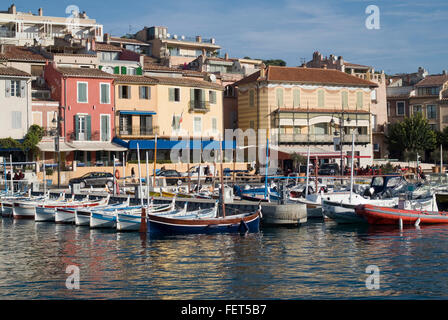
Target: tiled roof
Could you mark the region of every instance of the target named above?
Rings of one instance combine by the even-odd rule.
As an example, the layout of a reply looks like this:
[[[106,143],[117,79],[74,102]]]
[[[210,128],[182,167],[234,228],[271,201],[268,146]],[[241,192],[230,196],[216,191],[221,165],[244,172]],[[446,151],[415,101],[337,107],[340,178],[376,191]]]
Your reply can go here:
[[[120,83],[129,83],[148,84],[156,84],[158,81],[155,79],[149,77],[136,75],[115,75],[115,82]]]
[[[239,85],[264,80],[271,82],[294,82],[308,84],[320,84],[343,85],[377,87],[378,85],[372,82],[353,76],[341,71],[332,69],[309,68],[297,67],[268,66],[266,73],[266,79],[260,79],[260,71],[257,72],[235,83],[235,85]]]
[[[75,53],[52,53],[53,56],[64,56],[81,57],[87,57],[96,58],[97,56],[97,54],[93,54],[83,53],[79,54]]]
[[[114,75],[104,72],[98,69],[90,68],[75,68],[61,67],[57,67],[56,70],[60,72],[62,75],[67,76],[75,77],[96,78],[107,78],[114,79]]]
[[[202,88],[208,88],[218,90],[224,90],[224,87],[216,83],[214,83],[206,81],[190,79],[182,77],[175,78],[173,77],[151,77],[152,79],[156,79],[160,85],[161,84],[173,85],[184,86]]]
[[[448,75],[429,75],[415,85],[417,87],[440,86],[444,84],[444,83],[448,81]]]
[[[29,48],[9,45],[4,45],[4,53],[0,53],[0,60],[13,61],[39,62],[43,62],[47,61],[45,57],[39,54],[32,52]]]
[[[106,51],[121,52],[122,50],[123,49],[119,47],[114,45],[105,43],[97,42],[96,41],[95,48],[96,46],[96,51]]]
[[[0,67],[0,76],[12,76],[27,77],[31,77],[31,75],[25,72],[12,67]]]

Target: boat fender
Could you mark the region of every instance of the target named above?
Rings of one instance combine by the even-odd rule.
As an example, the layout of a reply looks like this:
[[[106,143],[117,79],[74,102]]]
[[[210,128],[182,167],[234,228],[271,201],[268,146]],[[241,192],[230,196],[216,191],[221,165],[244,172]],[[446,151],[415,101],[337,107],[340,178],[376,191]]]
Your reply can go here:
[[[120,179],[120,174],[118,170],[119,169],[115,170],[115,177],[116,179]]]
[[[248,232],[249,230],[249,228],[244,220],[241,220],[241,221],[239,229],[241,230],[241,228],[243,228],[244,232]]]

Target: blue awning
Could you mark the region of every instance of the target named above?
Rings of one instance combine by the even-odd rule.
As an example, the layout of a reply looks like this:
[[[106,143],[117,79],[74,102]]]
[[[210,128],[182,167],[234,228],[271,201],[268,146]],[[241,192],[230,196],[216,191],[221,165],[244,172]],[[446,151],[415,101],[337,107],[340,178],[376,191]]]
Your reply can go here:
[[[119,110],[120,114],[129,115],[156,115],[157,113],[153,111],[120,111]]]
[[[220,142],[212,140],[207,141],[195,140],[184,141],[186,140],[173,141],[166,139],[157,139],[157,149],[160,150],[183,149],[192,149],[196,150],[201,148],[205,150],[220,150]],[[140,150],[155,150],[155,139],[147,140],[129,140],[128,142],[114,137],[113,142],[127,148],[131,150],[136,150],[138,145]],[[223,149],[235,149],[236,145],[236,141],[224,141],[222,144]]]

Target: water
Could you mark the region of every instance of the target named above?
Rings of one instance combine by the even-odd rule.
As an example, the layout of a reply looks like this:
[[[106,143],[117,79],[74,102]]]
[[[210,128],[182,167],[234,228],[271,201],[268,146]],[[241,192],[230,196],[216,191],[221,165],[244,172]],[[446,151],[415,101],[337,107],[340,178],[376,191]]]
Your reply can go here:
[[[91,230],[87,227],[2,219],[0,223],[0,299],[255,299],[435,299],[448,297],[448,226],[423,226],[419,229],[407,228],[401,231],[394,227],[390,228],[343,226],[330,222],[310,222],[298,228],[263,228],[259,234],[239,235],[199,235],[171,236],[145,239],[138,233],[117,233],[112,230]],[[70,290],[66,289],[66,267],[74,264],[80,268],[80,290]],[[378,290],[367,290],[366,285],[366,268],[370,265],[378,266],[380,273]]]

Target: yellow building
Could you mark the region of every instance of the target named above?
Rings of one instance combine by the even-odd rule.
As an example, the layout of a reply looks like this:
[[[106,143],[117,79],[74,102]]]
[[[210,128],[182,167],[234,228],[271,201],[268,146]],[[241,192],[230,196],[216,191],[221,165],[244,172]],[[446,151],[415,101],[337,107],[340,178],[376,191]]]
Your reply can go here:
[[[317,69],[302,67],[286,67],[268,66],[236,83],[238,90],[238,123],[240,129],[269,130],[271,139],[285,159],[282,163],[284,169],[292,169],[292,160],[286,156],[295,153],[306,155],[309,144],[313,157],[317,157],[326,162],[332,159],[346,159],[351,150],[352,130],[357,129],[355,152],[361,165],[370,164],[372,160],[371,97],[371,92],[378,84],[347,74],[337,70]]]
[[[155,138],[157,134],[157,160],[170,160],[170,152],[176,143],[170,140],[212,140],[217,141],[222,136],[223,128],[223,94],[224,88],[220,85],[211,81],[191,79],[182,77],[116,76],[115,84],[116,141],[130,149],[132,159],[136,158],[136,153],[131,151],[136,149],[138,143],[140,151],[150,150],[149,158],[153,159],[153,152],[155,148]],[[201,148],[205,145],[201,143]]]

